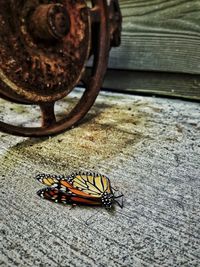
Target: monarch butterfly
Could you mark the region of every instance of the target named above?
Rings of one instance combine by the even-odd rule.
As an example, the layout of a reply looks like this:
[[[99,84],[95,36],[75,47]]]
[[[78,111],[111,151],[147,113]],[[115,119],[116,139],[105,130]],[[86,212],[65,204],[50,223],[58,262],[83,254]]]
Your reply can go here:
[[[94,173],[84,173],[81,172],[77,173],[73,173],[69,176],[62,176],[46,174],[38,174],[36,177],[37,180],[42,183],[48,187],[41,189],[36,193],[41,197],[55,202],[67,204],[74,204],[97,205],[102,205],[107,208],[111,208],[114,202],[118,203],[121,208],[123,207],[123,200],[121,204],[115,199],[123,197],[123,195],[115,196],[113,190],[114,190],[111,186],[109,178],[103,175]]]

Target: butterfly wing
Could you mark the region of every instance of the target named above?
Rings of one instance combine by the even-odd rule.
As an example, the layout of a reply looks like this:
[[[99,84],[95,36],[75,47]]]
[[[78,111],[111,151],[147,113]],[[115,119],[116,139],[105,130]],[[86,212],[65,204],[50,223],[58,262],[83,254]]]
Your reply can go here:
[[[107,192],[108,193],[112,193],[112,190],[110,184],[110,180],[105,176],[100,174],[90,173],[83,173],[79,172],[81,173],[74,173],[65,179],[72,185],[73,189],[74,188],[85,194],[87,194],[92,197],[101,198],[103,194],[103,193]],[[70,190],[72,190],[71,187]]]
[[[41,183],[49,187],[58,189],[59,190],[65,192],[69,192],[82,197],[86,198],[90,197],[91,198],[97,197],[96,196],[88,195],[88,193],[87,192],[83,192],[82,190],[78,188],[73,186],[73,183],[69,182],[71,178],[68,178],[72,176],[65,177],[67,176],[52,175],[48,174],[45,174],[41,173],[43,174],[39,174],[36,176],[36,180],[37,180]]]
[[[94,199],[91,199],[79,196],[74,194],[70,192],[64,192],[56,188],[47,187],[42,189],[37,192],[38,195],[43,198],[57,203],[69,204],[73,204],[77,203],[87,205],[101,205],[101,202]]]
[[[51,174],[46,174],[42,173],[40,174],[39,174],[35,177],[37,181],[38,180],[41,183],[48,186],[53,186],[57,185],[60,181],[60,179],[64,176],[60,176]]]
[[[100,174],[90,173],[84,173],[78,172],[80,173],[74,173],[69,176],[60,176],[56,175],[40,174],[35,177],[40,182],[48,186],[48,188],[43,189],[37,192],[40,196],[46,199],[61,203],[76,203],[90,205],[102,205],[110,207],[112,204],[114,197],[110,183],[110,179],[105,176]]]
[[[71,199],[71,195],[63,192],[55,188],[48,187],[46,188],[40,189],[37,193],[39,196],[45,199],[58,203],[70,204],[72,203]]]
[[[43,174],[38,174],[35,178],[41,183],[47,186],[56,188],[65,192],[68,192],[72,185],[66,181],[62,175],[57,175],[45,174],[41,173]]]

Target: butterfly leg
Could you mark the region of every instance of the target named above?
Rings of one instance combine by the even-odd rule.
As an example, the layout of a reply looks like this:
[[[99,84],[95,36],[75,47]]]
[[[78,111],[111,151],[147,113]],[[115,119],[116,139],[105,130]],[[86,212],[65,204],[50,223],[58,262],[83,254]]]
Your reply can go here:
[[[77,205],[78,204],[72,203],[71,208],[70,206],[70,210],[74,209]]]

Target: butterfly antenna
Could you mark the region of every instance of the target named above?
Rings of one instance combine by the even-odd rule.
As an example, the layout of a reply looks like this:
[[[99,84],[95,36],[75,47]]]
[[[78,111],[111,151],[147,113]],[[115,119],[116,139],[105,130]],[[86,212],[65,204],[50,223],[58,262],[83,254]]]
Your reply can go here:
[[[123,208],[124,205],[123,200],[124,200],[123,197],[125,195],[122,194],[114,198],[115,202],[117,203],[120,208]],[[115,200],[119,198],[121,198],[122,202],[121,200],[121,204],[118,200]]]
[[[94,222],[89,223],[90,220],[95,217],[98,213],[98,210],[97,212],[89,217],[85,222],[86,225],[88,226],[92,224]]]

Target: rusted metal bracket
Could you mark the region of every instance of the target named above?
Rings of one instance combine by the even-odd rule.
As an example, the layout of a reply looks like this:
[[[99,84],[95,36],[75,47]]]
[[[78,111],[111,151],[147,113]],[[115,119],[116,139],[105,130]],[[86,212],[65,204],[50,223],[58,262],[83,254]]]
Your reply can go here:
[[[42,119],[41,127],[24,127],[11,125],[0,121],[0,130],[7,133],[23,136],[45,136],[57,134],[77,124],[87,113],[93,104],[98,94],[103,81],[107,66],[110,48],[120,45],[121,29],[122,18],[118,2],[117,0],[91,0],[90,6],[83,0],[22,0],[18,1],[14,0],[0,1],[0,97],[13,102],[24,104],[34,104],[39,105],[41,109]],[[56,101],[68,95],[80,81],[84,81],[85,87],[85,91],[74,108],[70,111],[68,115],[57,122],[54,110],[54,105]],[[93,55],[93,65],[91,75],[85,79],[85,67],[88,60]]]

